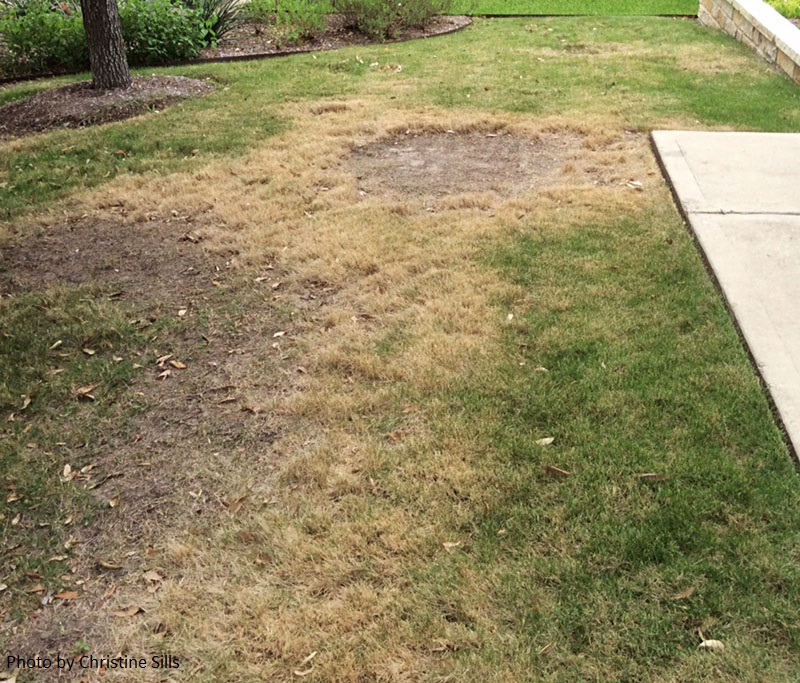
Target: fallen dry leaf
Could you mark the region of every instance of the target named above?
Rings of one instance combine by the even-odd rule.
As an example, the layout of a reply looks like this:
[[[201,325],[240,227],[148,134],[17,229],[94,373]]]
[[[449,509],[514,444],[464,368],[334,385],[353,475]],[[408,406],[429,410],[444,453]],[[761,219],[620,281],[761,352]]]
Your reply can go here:
[[[553,443],[555,439],[554,437],[544,437],[546,438],[541,438],[535,441],[536,444],[542,446],[549,445]]]
[[[101,560],[97,562],[97,566],[100,568],[114,571],[122,569],[122,565],[115,563]]]
[[[58,599],[65,600],[72,600],[78,598],[78,593],[75,591],[64,591],[54,595],[53,597]]]
[[[96,350],[89,348],[83,348],[82,351],[85,355],[92,356],[96,354]]]
[[[112,610],[111,614],[118,617],[131,617],[137,614],[146,612],[141,606],[133,605],[126,608],[122,608],[117,610]]]
[[[461,546],[461,542],[457,542],[443,542],[443,547],[447,550],[451,550],[457,548]]]
[[[74,389],[73,393],[76,397],[80,399],[91,400],[95,400],[95,398],[91,392],[98,388],[99,384],[92,384],[79,387]]]
[[[674,600],[685,600],[689,598],[696,592],[696,588],[694,586],[690,586],[684,590],[677,593],[672,596]]]
[[[543,469],[548,474],[549,474],[561,477],[567,477],[571,475],[569,471],[550,465],[545,465]]]
[[[185,364],[180,361],[176,360],[170,360],[169,363],[173,368],[180,369],[186,369],[187,367]]]
[[[37,584],[31,588],[26,590],[27,593],[43,593],[45,592],[45,588],[42,584]]]
[[[725,650],[725,645],[720,640],[703,640],[697,647],[708,650],[721,651]]]
[[[225,503],[228,510],[230,514],[235,515],[241,508],[243,504],[249,497],[249,495],[244,495],[237,498],[229,503]]]
[[[161,583],[164,579],[164,577],[160,575],[157,571],[153,570],[149,570],[143,574],[143,578],[147,581]]]
[[[657,482],[664,481],[669,479],[669,475],[665,474],[651,473],[643,473],[635,475],[639,480],[646,482]]]

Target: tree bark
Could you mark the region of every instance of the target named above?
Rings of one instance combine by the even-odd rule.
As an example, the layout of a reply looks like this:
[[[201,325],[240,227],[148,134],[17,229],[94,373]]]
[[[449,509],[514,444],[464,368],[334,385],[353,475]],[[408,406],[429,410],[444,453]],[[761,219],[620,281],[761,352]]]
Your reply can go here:
[[[131,86],[131,77],[127,61],[124,41],[122,35],[117,0],[81,0],[84,27],[90,59],[90,65],[93,81],[92,86],[96,89],[123,89]]]

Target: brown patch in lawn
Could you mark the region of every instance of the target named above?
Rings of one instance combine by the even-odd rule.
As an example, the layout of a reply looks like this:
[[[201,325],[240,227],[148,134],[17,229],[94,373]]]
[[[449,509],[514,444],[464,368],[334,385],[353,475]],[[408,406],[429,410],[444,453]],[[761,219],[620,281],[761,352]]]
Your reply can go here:
[[[581,137],[573,134],[547,133],[526,139],[504,131],[419,133],[408,130],[405,134],[358,147],[353,152],[351,166],[359,181],[359,190],[365,194],[388,196],[405,194],[436,196],[480,192],[492,192],[502,196],[518,196],[535,188],[549,185],[564,177],[565,164],[581,156]]]
[[[256,275],[231,271],[229,254],[205,250],[202,212],[194,222],[179,214],[126,224],[124,206],[104,208],[104,215],[86,215],[30,229],[0,249],[0,294],[10,297],[26,292],[73,285],[98,284],[97,296],[113,298],[150,340],[136,355],[143,368],[129,389],[109,406],[101,387],[96,399],[59,430],[58,458],[77,467],[91,462],[92,470],[65,485],[85,489],[94,501],[95,522],[71,527],[63,586],[79,594],[69,601],[53,600],[21,624],[6,624],[5,641],[11,651],[47,655],[71,652],[78,641],[90,642],[95,653],[105,648],[113,621],[123,618],[113,614],[137,606],[156,638],[163,637],[163,627],[146,619],[161,587],[143,577],[147,571],[162,571],[165,584],[172,578],[161,569],[155,548],[212,518],[234,516],[244,507],[261,504],[271,489],[274,469],[281,458],[285,420],[276,406],[281,395],[302,389],[304,378],[292,363],[295,327],[281,313],[282,299],[296,301],[296,310],[313,310],[331,294],[321,282],[286,282],[283,271],[271,265]],[[103,406],[102,433],[84,433],[82,417],[96,406]],[[175,321],[172,331],[150,334],[166,317]],[[27,552],[21,545],[4,559],[15,563],[14,554]],[[234,297],[241,308],[228,308],[229,299]],[[33,516],[22,521],[19,529],[36,521]],[[36,680],[51,680],[45,671]],[[281,329],[287,336],[273,337]]]
[[[454,418],[442,397],[453,384],[499,356],[504,325],[536,295],[500,280],[481,258],[497,242],[522,231],[573,230],[613,211],[640,211],[658,171],[643,135],[616,133],[591,122],[430,110],[389,110],[377,99],[287,104],[294,128],[256,147],[242,159],[217,161],[201,170],[155,179],[123,177],[73,200],[72,213],[90,215],[106,254],[89,261],[88,273],[113,287],[116,268],[126,291],[141,292],[140,306],[153,307],[166,296],[145,279],[184,289],[189,310],[205,311],[207,344],[189,327],[166,339],[152,341],[147,375],[131,389],[147,396],[148,410],[134,422],[138,443],[110,435],[108,470],[118,466],[115,458],[136,462],[142,495],[120,488],[119,496],[133,499],[129,519],[148,520],[148,532],[137,536],[128,521],[110,516],[91,531],[94,546],[115,553],[133,552],[113,599],[101,604],[96,637],[110,652],[146,653],[163,648],[184,658],[191,680],[287,680],[312,668],[321,681],[428,680],[442,672],[442,653],[473,648],[492,626],[486,586],[475,576],[468,596],[443,581],[432,594],[415,591],[414,573],[470,544],[460,531],[474,508],[488,504],[491,493],[480,487],[481,442],[468,424],[443,437],[432,425]],[[21,626],[11,643],[23,651],[41,627],[88,618],[110,579],[95,580],[74,612],[49,612]],[[44,237],[32,258],[12,251],[16,286],[31,286],[37,268],[55,268],[77,278],[80,261],[48,255]],[[393,162],[380,170],[389,190],[360,195],[359,164]],[[168,250],[139,281],[116,252],[146,257],[155,242]],[[166,381],[156,380],[155,351],[189,361]],[[146,486],[161,486],[166,497],[159,516],[146,511]],[[107,621],[111,609],[142,603],[146,613]],[[419,163],[438,168],[421,187],[411,183]],[[148,592],[144,572],[153,569],[166,579],[158,592]],[[437,182],[433,212],[414,197]],[[53,236],[60,224],[51,221],[49,247],[68,248],[70,238]],[[473,144],[480,150],[480,173],[467,171]],[[204,238],[197,244],[179,240],[189,225]],[[185,258],[203,275],[187,274],[174,263]],[[390,150],[397,139],[414,151],[395,155]],[[220,288],[209,282],[220,265]],[[135,679],[158,680],[151,669]],[[506,185],[490,188],[495,178],[505,178]],[[117,671],[112,680],[134,680]],[[176,271],[190,284],[175,283]]]
[[[208,255],[203,246],[203,229],[195,221],[180,215],[137,223],[134,229],[126,228],[113,214],[124,214],[124,207],[109,207],[111,215],[103,218],[68,216],[57,224],[26,229],[17,243],[4,246],[0,252],[0,291],[7,293],[60,285],[99,282],[113,288],[115,298],[169,305],[176,311],[187,306],[190,300],[211,287],[213,281],[220,278],[220,270],[227,270],[231,265],[222,255]]]

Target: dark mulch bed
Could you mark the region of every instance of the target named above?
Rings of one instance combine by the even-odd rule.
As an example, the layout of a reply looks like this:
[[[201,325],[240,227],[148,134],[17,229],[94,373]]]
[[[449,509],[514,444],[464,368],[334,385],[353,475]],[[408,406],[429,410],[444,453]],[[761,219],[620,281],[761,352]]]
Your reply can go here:
[[[75,128],[121,120],[149,111],[161,109],[188,97],[198,97],[214,91],[214,85],[206,81],[176,76],[151,76],[134,79],[132,85],[127,89],[106,91],[93,89],[89,81],[75,83],[43,91],[25,99],[0,107],[0,137],[15,137],[62,128]]]

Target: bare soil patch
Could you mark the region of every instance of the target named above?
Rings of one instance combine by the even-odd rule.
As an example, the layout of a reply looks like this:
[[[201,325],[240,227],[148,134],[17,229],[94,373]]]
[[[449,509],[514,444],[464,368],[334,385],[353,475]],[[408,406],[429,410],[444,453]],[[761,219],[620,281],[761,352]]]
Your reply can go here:
[[[267,498],[258,493],[268,490],[279,449],[275,444],[286,427],[282,416],[269,409],[273,396],[291,391],[304,378],[291,368],[293,340],[273,338],[274,331],[288,328],[279,311],[285,298],[297,311],[317,308],[326,298],[315,282],[287,283],[285,273],[271,264],[260,277],[230,268],[231,253],[205,249],[204,227],[184,216],[156,217],[135,224],[125,220],[125,207],[112,207],[112,215],[81,217],[27,232],[0,250],[0,297],[66,285],[100,284],[98,295],[112,298],[151,341],[136,353],[143,370],[123,395],[112,401],[98,388],[97,401],[84,407],[102,406],[108,411],[101,434],[81,435],[77,441],[67,434],[56,456],[77,469],[91,463],[91,471],[68,484],[86,489],[98,510],[93,523],[72,528],[67,575],[69,585],[79,586],[81,601],[53,602],[31,611],[29,621],[2,624],[7,645],[17,652],[68,652],[81,640],[102,648],[116,613],[138,607],[146,614],[161,584],[142,577],[148,572],[160,572],[158,559],[166,543],[176,542],[190,530]],[[166,316],[176,321],[169,333],[149,332]],[[20,545],[3,560],[14,564],[26,549]],[[147,626],[164,637],[164,626],[156,619]],[[42,533],[31,516],[30,533]],[[271,286],[278,281],[284,286],[279,294]],[[80,414],[71,428],[80,432]],[[56,680],[43,671],[40,680]],[[247,481],[236,472],[248,471]],[[234,297],[240,306],[227,305]]]
[[[366,194],[388,195],[398,193],[437,197],[445,195],[490,191],[502,196],[517,196],[534,188],[551,184],[564,174],[565,165],[581,154],[582,136],[566,133],[541,134],[532,139],[516,136],[506,131],[488,132],[465,132],[417,133],[410,131],[402,135],[355,148],[350,163],[359,180],[359,189]]]
[[[39,229],[33,234],[28,227],[19,243],[4,247],[0,253],[0,290],[9,293],[63,284],[78,284],[96,282],[109,285],[120,299],[132,297],[139,302],[166,302],[175,305],[189,300],[208,290],[226,267],[226,258],[205,253],[202,245],[203,233],[186,216],[176,216],[136,224],[133,228],[125,224],[122,215],[119,222],[89,217],[67,217],[63,223]],[[124,215],[125,207],[118,207],[116,212]]]

